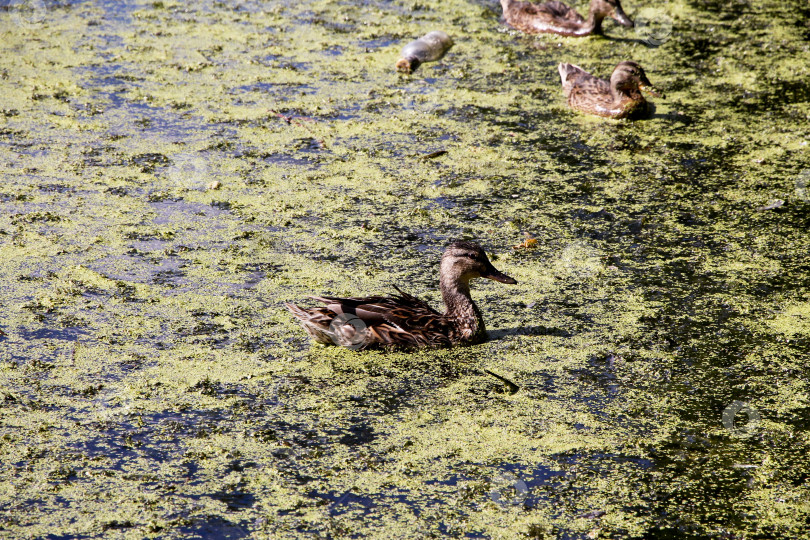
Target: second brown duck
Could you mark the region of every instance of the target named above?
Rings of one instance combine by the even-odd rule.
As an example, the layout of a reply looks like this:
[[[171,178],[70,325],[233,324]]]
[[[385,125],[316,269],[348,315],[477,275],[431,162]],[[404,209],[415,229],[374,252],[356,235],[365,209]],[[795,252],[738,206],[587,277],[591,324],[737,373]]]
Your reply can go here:
[[[581,112],[617,119],[642,117],[650,113],[650,108],[640,91],[644,90],[652,95],[662,97],[652,86],[644,71],[638,63],[631,61],[623,61],[616,66],[609,81],[595,77],[578,66],[566,63],[560,63],[558,69],[562,82],[563,90],[570,107]]]
[[[592,34],[600,34],[602,30],[602,21],[607,17],[611,17],[620,24],[627,27],[633,27],[635,23],[624,13],[619,0],[591,0],[590,7],[587,19],[583,17],[573,9],[562,2],[556,1],[540,4],[517,0],[501,0],[505,21],[514,28],[529,33],[553,33],[566,36],[582,37]]]

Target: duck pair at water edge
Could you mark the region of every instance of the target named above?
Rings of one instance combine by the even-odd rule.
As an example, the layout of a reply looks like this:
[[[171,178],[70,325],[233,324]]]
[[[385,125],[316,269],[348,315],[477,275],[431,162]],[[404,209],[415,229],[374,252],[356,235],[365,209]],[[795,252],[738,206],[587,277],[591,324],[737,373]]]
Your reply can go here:
[[[436,348],[479,343],[487,339],[486,330],[480,310],[471,298],[469,282],[477,278],[485,278],[508,284],[515,284],[516,280],[497,270],[479,245],[472,242],[454,242],[447,247],[442,256],[440,267],[440,287],[446,310],[444,314],[440,314],[423,301],[396,288],[399,295],[388,297],[378,296],[345,298],[323,297],[310,297],[325,304],[325,307],[305,309],[290,303],[285,304],[307,332],[318,342],[325,344],[337,344],[354,349],[377,348]]]

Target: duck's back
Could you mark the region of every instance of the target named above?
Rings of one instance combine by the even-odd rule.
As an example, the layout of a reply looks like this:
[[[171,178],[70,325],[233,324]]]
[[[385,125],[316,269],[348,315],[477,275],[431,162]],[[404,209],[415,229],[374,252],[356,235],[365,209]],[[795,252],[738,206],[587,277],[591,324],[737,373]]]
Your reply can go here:
[[[399,296],[387,297],[380,296],[359,298],[311,297],[324,303],[325,307],[315,309],[320,315],[328,317],[331,313],[331,321],[342,315],[348,320],[340,324],[353,326],[353,330],[346,328],[350,332],[359,332],[363,334],[363,348],[383,347],[388,346],[409,348],[444,347],[452,345],[450,338],[452,328],[448,320],[420,299],[398,290]],[[362,323],[355,322],[355,318]]]
[[[609,81],[595,77],[581,68],[572,64],[562,63],[557,67],[561,77],[564,93],[570,107],[583,112],[614,118],[622,117],[624,111],[614,103],[614,98],[610,90]]]
[[[537,5],[538,11],[550,14],[555,19],[563,21],[568,21],[572,23],[582,23],[585,19],[575,10],[562,2],[557,1],[548,2],[548,3]]]
[[[509,25],[519,30],[529,33],[548,33],[571,34],[584,23],[584,18],[572,8],[562,2],[554,1],[543,4],[536,4],[520,1],[509,1],[504,3],[504,18]]]
[[[592,95],[597,95],[602,94],[610,99],[610,89],[608,81],[595,77],[580,67],[569,63],[559,63],[558,68],[565,96],[568,97],[573,93],[584,93]]]

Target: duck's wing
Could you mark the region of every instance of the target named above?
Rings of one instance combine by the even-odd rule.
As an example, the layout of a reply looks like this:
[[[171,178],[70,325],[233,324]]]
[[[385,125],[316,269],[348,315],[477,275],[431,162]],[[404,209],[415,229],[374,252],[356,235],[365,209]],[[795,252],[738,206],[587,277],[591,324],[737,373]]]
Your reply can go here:
[[[610,97],[610,90],[608,81],[595,77],[580,67],[569,63],[560,63],[558,66],[558,71],[560,75],[564,92],[567,98],[575,91],[581,92],[593,95],[603,94]]]
[[[613,99],[608,81],[595,77],[581,68],[573,64],[561,63],[558,68],[561,78],[564,93],[571,107],[583,110],[594,109],[595,114],[601,114],[595,111],[611,106]]]
[[[284,303],[287,308],[299,321],[301,325],[306,331],[310,335],[318,342],[325,344],[335,343],[331,331],[331,326],[336,314],[324,307],[312,308],[305,309],[291,303]]]
[[[387,321],[383,314],[383,309],[388,306],[391,299],[386,297],[377,296],[371,297],[352,297],[346,298],[314,296],[309,297],[325,304],[325,308],[335,315],[345,315],[359,318],[367,326],[386,323]]]
[[[311,297],[325,304],[327,309],[339,316],[344,314],[351,325],[350,319],[355,317],[361,321],[365,328],[359,330],[365,332],[370,344],[419,347],[434,347],[449,346],[449,325],[444,317],[419,298],[405,293],[397,288],[399,296],[385,297],[380,296],[356,298]]]
[[[562,2],[557,1],[553,1],[544,4],[536,5],[537,13],[546,13],[555,19],[561,21],[567,21],[573,23],[580,23],[584,22],[584,18],[575,10]]]
[[[535,4],[528,2],[510,0],[504,4],[504,18],[509,25],[519,30],[529,33],[553,33],[570,36],[578,36],[587,35],[590,31],[585,23],[585,19],[571,7],[559,1],[553,1],[542,4]]]

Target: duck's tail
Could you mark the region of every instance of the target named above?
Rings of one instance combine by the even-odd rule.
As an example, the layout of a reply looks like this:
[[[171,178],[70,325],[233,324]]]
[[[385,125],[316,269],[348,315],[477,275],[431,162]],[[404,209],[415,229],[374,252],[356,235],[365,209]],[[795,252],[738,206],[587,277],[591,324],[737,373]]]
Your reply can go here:
[[[308,312],[302,308],[294,304],[290,303],[284,303],[285,307],[291,312],[292,312],[294,316],[300,320],[308,320],[309,316]]]
[[[568,97],[574,87],[576,80],[580,78],[581,75],[586,73],[583,69],[575,65],[567,63],[560,63],[558,66],[558,71],[560,75],[563,89],[565,97]]]
[[[584,70],[578,66],[568,63],[560,63],[558,66],[558,71],[561,77],[561,81],[564,86],[570,75],[571,76],[583,72]]]
[[[292,303],[284,303],[285,307],[299,320],[301,325],[315,341],[325,344],[333,344],[332,336],[329,331],[329,327],[334,314],[322,308],[318,308],[310,310],[306,310]]]

